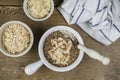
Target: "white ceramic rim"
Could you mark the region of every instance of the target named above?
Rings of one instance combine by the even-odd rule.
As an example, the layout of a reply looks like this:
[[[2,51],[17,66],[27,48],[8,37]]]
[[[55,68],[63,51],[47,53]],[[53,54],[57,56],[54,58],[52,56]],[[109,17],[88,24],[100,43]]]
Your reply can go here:
[[[46,17],[39,19],[37,19],[31,16],[28,11],[27,6],[27,4],[28,0],[24,0],[23,5],[23,9],[25,13],[31,20],[36,21],[43,21],[47,19],[53,14],[54,8],[54,4],[53,0],[51,0],[51,8],[50,12]]]
[[[33,33],[29,26],[24,23],[20,21],[9,21],[5,23],[0,27],[0,32],[1,34],[0,34],[1,37],[3,31],[6,27],[8,27],[8,25],[13,24],[14,23],[23,25],[23,27],[25,27],[29,32],[30,33],[30,38],[31,38],[30,43],[29,45],[28,48],[23,51],[24,52],[18,53],[19,54],[12,55],[7,50],[3,50],[5,48],[2,46],[2,42],[0,42],[1,44],[0,45],[1,45],[0,50],[5,55],[10,57],[19,57],[25,55],[31,48],[33,44],[33,41],[34,41],[34,36],[33,36]],[[0,40],[1,41],[1,40]],[[2,47],[2,48],[1,47]],[[2,49],[3,48],[3,49]],[[8,52],[8,53],[7,52]]]
[[[84,45],[84,43],[79,33],[77,32],[73,29],[69,27],[65,26],[56,26],[52,28],[45,32],[41,38],[39,42],[38,48],[39,54],[40,59],[42,60],[43,64],[45,64],[45,66],[46,66],[50,69],[54,71],[61,72],[63,72],[71,70],[75,68],[81,61],[84,55],[83,51],[80,51],[80,53],[78,57],[75,62],[70,65],[66,67],[57,67],[49,63],[46,59],[43,53],[43,48],[44,42],[47,36],[53,32],[56,31],[61,30],[65,30],[70,32],[74,34],[74,37],[75,35],[78,40],[80,44]]]

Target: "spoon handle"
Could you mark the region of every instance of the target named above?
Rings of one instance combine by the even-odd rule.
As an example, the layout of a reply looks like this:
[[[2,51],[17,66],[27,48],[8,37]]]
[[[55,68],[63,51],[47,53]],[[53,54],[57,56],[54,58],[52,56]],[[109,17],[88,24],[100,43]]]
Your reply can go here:
[[[87,48],[86,47],[82,45],[78,45],[78,48],[86,53],[88,56],[101,62],[105,65],[108,65],[110,61],[111,60],[107,57],[103,56],[98,52],[94,50]]]
[[[35,73],[43,64],[41,60],[38,61],[30,64],[25,67],[25,70],[24,70],[27,75],[31,75]]]

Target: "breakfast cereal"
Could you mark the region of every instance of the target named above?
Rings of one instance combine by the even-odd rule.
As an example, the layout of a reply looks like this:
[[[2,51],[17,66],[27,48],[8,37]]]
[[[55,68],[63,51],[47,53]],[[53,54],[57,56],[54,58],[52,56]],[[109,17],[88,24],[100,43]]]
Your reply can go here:
[[[7,51],[13,54],[15,54],[21,52],[28,47],[30,40],[30,34],[29,33],[22,25],[18,24],[12,24],[8,26],[4,31],[2,35],[2,42]]]
[[[27,6],[29,14],[33,17],[39,19],[37,18],[42,18],[46,16],[50,13],[51,8],[51,4],[50,0],[29,0]]]
[[[64,67],[69,65],[73,63],[76,59],[79,53],[79,49],[78,49],[76,44],[73,44],[71,40],[69,38],[65,37],[64,36],[60,31],[56,31],[56,32],[51,33],[46,39],[44,43],[44,48],[43,46],[44,53],[47,59],[50,63],[60,67]]]

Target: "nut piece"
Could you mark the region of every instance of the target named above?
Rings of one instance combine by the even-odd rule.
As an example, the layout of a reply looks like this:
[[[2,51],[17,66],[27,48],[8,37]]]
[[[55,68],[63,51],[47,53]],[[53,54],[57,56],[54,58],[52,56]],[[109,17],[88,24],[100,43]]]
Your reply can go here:
[[[51,43],[53,47],[52,48],[52,49],[48,51],[48,55],[49,54],[51,58],[55,63],[56,64],[68,65],[68,61],[70,60],[70,51],[72,47],[72,43],[71,40],[67,39],[69,40],[62,39],[64,38],[59,37],[58,39],[54,38],[56,39],[51,39]]]
[[[18,24],[13,24],[9,26],[4,30],[2,37],[2,40],[3,44],[7,51],[14,54],[17,53],[21,52],[28,47],[30,40],[30,34],[29,33],[22,25]]]
[[[28,11],[32,17],[36,18],[39,19],[37,18],[42,18],[48,15],[50,11],[51,7],[51,5],[50,0],[29,0],[27,5]]]

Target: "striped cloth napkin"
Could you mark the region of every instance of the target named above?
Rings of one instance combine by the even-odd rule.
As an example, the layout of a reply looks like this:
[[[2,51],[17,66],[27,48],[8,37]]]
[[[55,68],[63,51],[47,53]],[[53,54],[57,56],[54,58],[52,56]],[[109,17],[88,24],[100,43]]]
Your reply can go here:
[[[58,7],[58,9],[63,16],[69,25],[70,24],[75,24],[79,26],[81,28],[88,34],[93,38],[98,41],[102,43],[107,46],[108,45],[109,45],[115,41],[120,37],[120,0],[64,0],[62,4]]]

